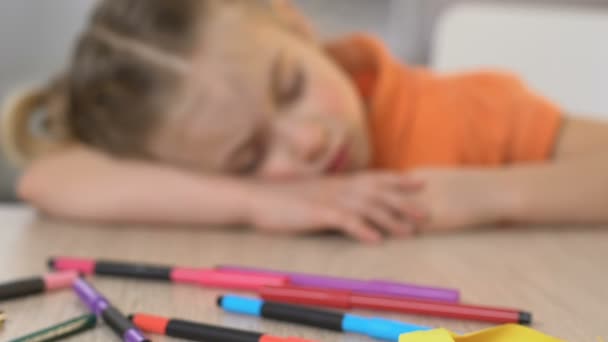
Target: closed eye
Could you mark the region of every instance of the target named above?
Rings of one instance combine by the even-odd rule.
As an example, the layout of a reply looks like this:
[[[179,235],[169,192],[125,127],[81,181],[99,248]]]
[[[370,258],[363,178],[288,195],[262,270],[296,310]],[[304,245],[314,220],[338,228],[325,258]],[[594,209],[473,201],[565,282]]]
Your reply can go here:
[[[278,107],[287,107],[293,104],[299,100],[306,90],[307,82],[306,76],[304,70],[301,66],[288,61],[284,54],[280,54],[273,65],[271,76],[271,91],[274,102]]]

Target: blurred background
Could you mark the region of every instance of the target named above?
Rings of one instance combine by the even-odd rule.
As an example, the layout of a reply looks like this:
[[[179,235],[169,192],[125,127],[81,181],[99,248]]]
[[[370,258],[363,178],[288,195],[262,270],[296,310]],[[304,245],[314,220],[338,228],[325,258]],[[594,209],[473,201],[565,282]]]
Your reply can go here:
[[[447,72],[480,67],[500,67],[517,72],[536,89],[562,105],[569,112],[608,118],[608,0],[488,0],[484,1],[450,0],[294,0],[313,19],[324,36],[329,37],[353,31],[367,31],[378,35],[386,41],[396,55],[411,64],[428,65],[438,70]],[[67,58],[71,44],[86,19],[94,0],[0,0],[0,98],[4,98],[11,89],[41,82],[62,68]],[[0,201],[14,200],[13,185],[16,173],[0,155]]]

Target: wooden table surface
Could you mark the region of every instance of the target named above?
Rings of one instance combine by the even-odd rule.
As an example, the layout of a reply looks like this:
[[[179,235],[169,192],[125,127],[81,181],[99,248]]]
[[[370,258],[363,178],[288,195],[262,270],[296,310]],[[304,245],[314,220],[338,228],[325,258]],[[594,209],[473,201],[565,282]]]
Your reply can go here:
[[[488,231],[458,235],[426,237],[408,241],[393,241],[379,247],[366,247],[336,236],[296,238],[264,236],[242,231],[199,230],[190,228],[109,227],[50,221],[37,218],[31,210],[17,207],[0,207],[0,281],[46,272],[46,261],[49,256],[65,255],[193,266],[212,266],[218,264],[240,264],[340,276],[389,279],[459,288],[466,302],[528,309],[534,313],[536,329],[568,341],[608,341],[608,229],[539,229]],[[367,338],[223,313],[215,305],[216,296],[222,292],[179,285],[97,277],[92,281],[96,287],[126,312],[146,312],[289,336],[293,335],[327,341],[356,342]],[[69,290],[57,293],[0,303],[0,309],[7,313],[9,318],[0,334],[0,342],[84,313],[85,309]],[[387,316],[430,326],[440,326],[461,332],[468,332],[490,326],[481,323],[402,315]],[[100,328],[75,338],[71,341],[115,341],[108,328]],[[154,337],[154,341],[175,341],[168,338]]]

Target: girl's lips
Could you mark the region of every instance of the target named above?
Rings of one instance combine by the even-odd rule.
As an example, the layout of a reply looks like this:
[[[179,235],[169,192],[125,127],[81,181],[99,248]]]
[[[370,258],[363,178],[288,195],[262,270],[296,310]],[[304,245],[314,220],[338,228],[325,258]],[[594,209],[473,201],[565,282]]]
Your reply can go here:
[[[350,149],[347,144],[343,144],[337,151],[335,155],[331,160],[326,170],[331,173],[338,173],[346,170],[349,163],[350,157]]]

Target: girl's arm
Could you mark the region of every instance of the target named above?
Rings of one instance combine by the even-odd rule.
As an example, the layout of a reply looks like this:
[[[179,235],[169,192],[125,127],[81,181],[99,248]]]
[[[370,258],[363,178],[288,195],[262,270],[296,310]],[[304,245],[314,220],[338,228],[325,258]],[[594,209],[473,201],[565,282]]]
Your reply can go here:
[[[82,147],[75,147],[36,161],[28,167],[18,184],[18,196],[49,215],[70,219],[91,220],[102,222],[122,222],[192,224],[204,222],[210,224],[238,224],[247,222],[250,194],[244,185],[225,178],[205,178],[175,169],[134,161],[116,160],[105,155]]]
[[[555,152],[554,160],[544,165],[515,167],[504,171],[498,176],[518,201],[512,219],[520,222],[541,223],[575,223],[585,224],[608,223],[608,124],[604,122],[570,118],[565,121]]]
[[[405,175],[374,173],[280,183],[259,183],[249,180],[218,176],[201,175],[156,164],[114,159],[84,147],[75,147],[35,162],[26,171],[18,187],[19,196],[50,215],[70,219],[104,222],[203,225],[224,225],[247,224],[261,231],[277,233],[302,233],[327,230],[337,230],[364,242],[377,242],[382,238],[381,232],[401,236],[410,234],[412,230],[408,216],[414,218],[423,216],[417,209],[407,204],[408,196],[421,188],[420,184],[409,181]]]
[[[608,223],[608,124],[600,122],[576,119],[568,119],[564,125],[552,161],[545,163],[518,165],[495,169],[417,170],[415,176],[427,183],[427,189],[414,200],[429,209],[434,218],[424,227],[429,230],[447,230],[504,222],[543,224],[585,224]]]

